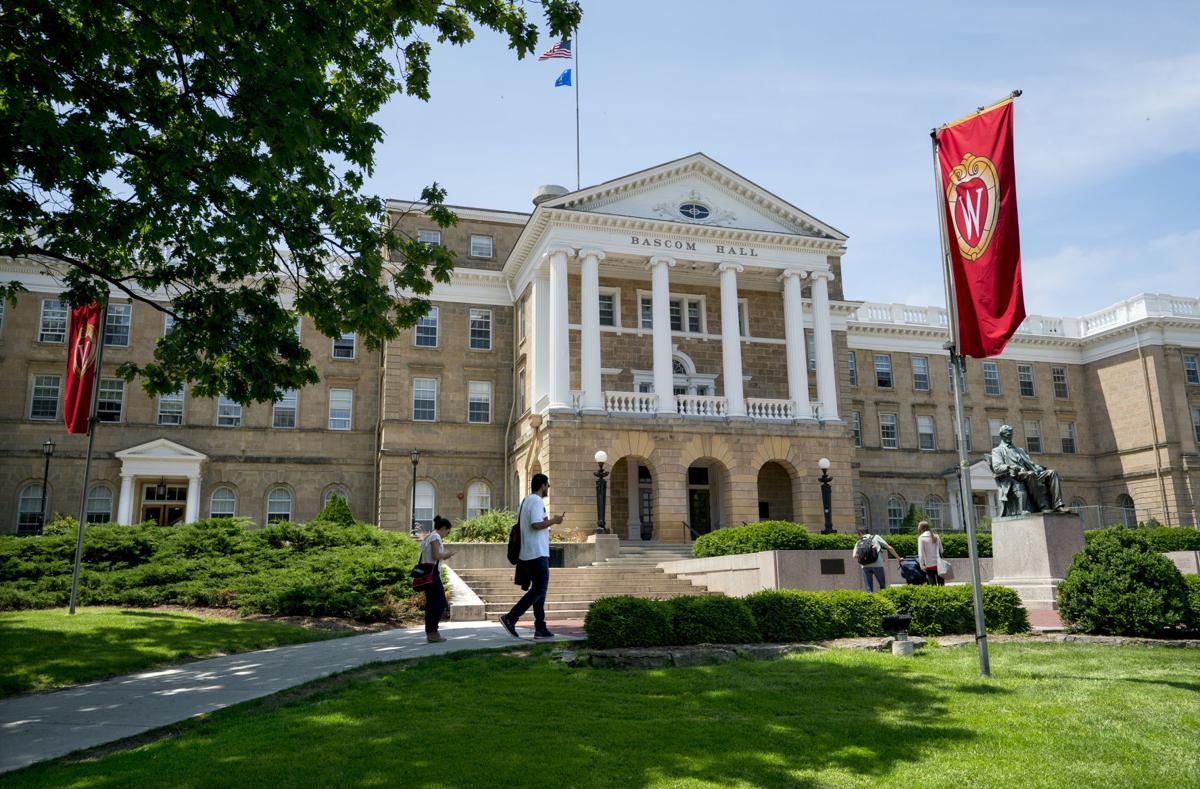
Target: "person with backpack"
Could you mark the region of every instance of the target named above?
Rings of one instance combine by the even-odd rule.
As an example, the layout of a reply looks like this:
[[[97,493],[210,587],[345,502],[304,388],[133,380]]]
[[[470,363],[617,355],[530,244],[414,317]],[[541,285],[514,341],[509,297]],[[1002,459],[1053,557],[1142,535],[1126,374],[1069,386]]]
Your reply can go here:
[[[900,563],[901,558],[888,542],[878,535],[870,534],[867,528],[861,526],[858,530],[859,538],[851,554],[863,569],[863,590],[869,593],[874,591],[874,582],[881,590],[887,587],[882,554],[885,549]]]
[[[939,565],[942,560],[942,544],[939,536],[932,529],[928,521],[921,521],[918,525],[918,558],[920,566],[926,575],[928,584],[941,586],[945,586],[945,579],[939,574]]]
[[[548,493],[549,482],[546,475],[538,473],[531,480],[531,494],[525,497],[519,506],[518,521],[520,540],[520,550],[518,555],[517,576],[530,579],[530,587],[509,612],[499,618],[500,623],[511,636],[520,638],[515,626],[522,615],[532,606],[535,619],[535,638],[551,638],[555,635],[546,627],[544,606],[548,590],[549,576],[549,527],[563,523],[564,515],[548,517],[543,500]]]

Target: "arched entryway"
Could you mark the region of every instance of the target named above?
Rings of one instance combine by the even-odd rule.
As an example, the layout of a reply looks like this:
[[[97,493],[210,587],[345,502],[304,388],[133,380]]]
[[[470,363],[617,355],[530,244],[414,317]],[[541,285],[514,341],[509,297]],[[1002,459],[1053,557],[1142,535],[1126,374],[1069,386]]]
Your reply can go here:
[[[620,458],[613,464],[611,476],[610,497],[611,528],[621,539],[633,541],[654,540],[654,474],[650,462],[645,458],[631,455]]]
[[[729,472],[725,465],[714,458],[699,458],[689,465],[686,478],[687,486],[687,524],[691,540],[720,528],[731,525],[732,502],[730,497]]]
[[[759,470],[757,483],[758,495],[758,516],[760,520],[775,520],[794,521],[794,512],[793,477],[783,465],[774,461],[765,463]]]

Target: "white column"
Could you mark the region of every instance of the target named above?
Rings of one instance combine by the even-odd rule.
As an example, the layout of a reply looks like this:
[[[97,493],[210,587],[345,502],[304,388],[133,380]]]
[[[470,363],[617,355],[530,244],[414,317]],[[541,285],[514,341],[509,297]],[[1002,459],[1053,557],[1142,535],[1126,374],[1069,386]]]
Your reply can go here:
[[[631,456],[626,458],[628,476],[628,512],[627,521],[628,541],[641,541],[640,500],[640,494],[638,472],[638,462]]]
[[[781,276],[784,286],[784,304],[785,340],[789,397],[795,405],[797,419],[812,419],[812,413],[810,400],[802,298],[801,293],[801,280],[805,275],[804,271],[793,269],[783,271]]]
[[[818,271],[811,274],[812,280],[811,292],[813,305],[814,331],[814,348],[817,365],[817,386],[818,398],[821,404],[821,417],[823,421],[838,420],[837,392],[827,282],[833,277],[828,271]]]
[[[601,251],[588,249],[581,251],[581,359],[581,387],[583,391],[582,407],[586,411],[603,412],[604,406],[601,384],[601,369],[598,266],[605,254]]]
[[[532,283],[533,316],[528,330],[533,348],[532,356],[533,368],[532,377],[531,412],[540,413],[548,396],[550,387],[550,358],[549,349],[551,324],[549,310],[550,296],[549,273],[542,267],[535,272]]]
[[[738,417],[746,415],[746,408],[742,367],[740,331],[740,323],[738,319],[738,301],[736,275],[744,270],[743,266],[729,262],[719,264],[723,363],[724,392],[727,402],[728,415]]]
[[[200,491],[201,485],[199,476],[189,476],[187,490],[184,523],[192,523],[200,519]]]
[[[549,260],[550,316],[550,398],[549,409],[570,410],[572,406],[569,382],[570,366],[568,316],[568,258],[575,251],[568,248],[555,248],[546,253]]]
[[[652,272],[652,324],[654,390],[658,398],[658,414],[676,414],[676,408],[673,388],[672,349],[669,298],[669,268],[675,265],[675,259],[665,256],[656,256],[649,261]]]
[[[119,495],[117,510],[117,523],[121,525],[132,525],[132,516],[134,492],[133,477],[122,473],[121,478],[121,485]]]

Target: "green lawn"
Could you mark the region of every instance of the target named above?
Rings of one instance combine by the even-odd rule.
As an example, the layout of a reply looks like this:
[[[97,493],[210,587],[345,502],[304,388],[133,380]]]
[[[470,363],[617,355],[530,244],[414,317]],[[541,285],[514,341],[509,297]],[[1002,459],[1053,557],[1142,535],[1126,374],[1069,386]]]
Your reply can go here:
[[[973,648],[937,649],[908,661],[883,654],[848,651],[802,654],[777,661],[628,673],[563,667],[538,648],[531,654],[467,653],[351,672],[283,701],[267,698],[182,725],[180,735],[87,762],[39,766],[7,778],[23,786],[467,786],[985,786],[1194,786],[1200,767],[1200,657],[1194,651],[1045,644],[998,644],[993,646],[994,681],[980,681]]]
[[[324,639],[341,635],[284,624],[205,617],[175,612],[97,607],[86,607],[69,617],[65,608],[0,613],[0,641],[3,645],[5,669],[0,674],[0,697],[35,690],[51,689],[220,653],[230,653]]]

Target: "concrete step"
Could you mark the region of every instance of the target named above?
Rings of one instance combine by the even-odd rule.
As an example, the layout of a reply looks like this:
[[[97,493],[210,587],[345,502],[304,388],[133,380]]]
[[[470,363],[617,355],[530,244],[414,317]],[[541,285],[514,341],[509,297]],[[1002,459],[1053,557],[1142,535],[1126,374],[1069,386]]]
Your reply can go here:
[[[567,594],[582,597],[605,595],[638,595],[659,593],[660,594],[683,594],[696,590],[704,591],[705,587],[686,583],[677,585],[635,585],[575,587],[550,585],[550,594]],[[486,587],[470,587],[481,599],[489,600],[495,597],[513,594],[515,589],[518,595],[523,593],[517,585]]]
[[[616,592],[604,592],[594,595],[563,594],[559,595],[550,594],[546,601],[559,603],[572,602],[586,605],[595,600],[605,597],[619,596],[624,593]],[[656,599],[686,596],[707,595],[711,593],[701,587],[683,590],[670,590],[659,592],[650,592],[637,595],[649,599]],[[493,594],[483,598],[485,604],[501,603],[506,602],[511,605],[521,598],[523,594],[519,591],[513,594]]]

